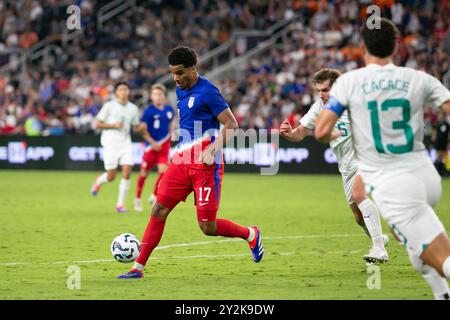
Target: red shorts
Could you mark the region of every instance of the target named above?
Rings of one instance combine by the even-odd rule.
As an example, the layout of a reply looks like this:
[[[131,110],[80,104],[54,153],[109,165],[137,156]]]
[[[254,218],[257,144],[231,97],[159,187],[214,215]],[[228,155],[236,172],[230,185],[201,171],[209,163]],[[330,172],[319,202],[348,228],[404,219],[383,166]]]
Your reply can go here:
[[[160,151],[156,151],[152,149],[149,150],[144,153],[142,162],[140,167],[144,170],[148,171],[152,169],[155,165],[160,164],[164,164],[168,165],[169,163],[169,156],[170,148],[171,144],[169,139],[161,145],[161,149]]]
[[[197,219],[204,222],[209,221],[215,221],[220,201],[221,184],[223,175],[223,164],[214,164],[210,166],[205,165],[201,168],[184,164],[179,164],[171,163],[168,169],[162,177],[157,192],[157,202],[168,208],[172,209],[181,201],[185,201],[188,195],[193,191],[195,195],[195,204],[197,208]]]

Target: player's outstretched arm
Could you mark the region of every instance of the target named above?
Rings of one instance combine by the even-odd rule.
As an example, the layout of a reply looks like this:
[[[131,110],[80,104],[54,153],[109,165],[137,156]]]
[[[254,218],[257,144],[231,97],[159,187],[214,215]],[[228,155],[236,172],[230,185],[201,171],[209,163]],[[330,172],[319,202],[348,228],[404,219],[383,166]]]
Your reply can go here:
[[[292,142],[301,142],[312,130],[309,129],[301,124],[297,127],[293,129],[288,120],[286,118],[282,123],[280,127],[280,134],[286,139]]]
[[[318,117],[316,122],[315,133],[315,138],[319,141],[323,143],[327,143],[339,137],[341,133],[333,131],[335,125],[339,118],[338,114],[333,111],[325,109],[327,110],[322,110]]]

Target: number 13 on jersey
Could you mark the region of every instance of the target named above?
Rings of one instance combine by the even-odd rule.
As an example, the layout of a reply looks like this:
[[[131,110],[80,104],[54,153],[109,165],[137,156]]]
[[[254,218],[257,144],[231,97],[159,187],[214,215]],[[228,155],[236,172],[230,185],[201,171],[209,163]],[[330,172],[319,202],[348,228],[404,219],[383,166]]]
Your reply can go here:
[[[372,133],[374,140],[376,150],[380,153],[386,153],[386,150],[391,153],[398,154],[409,152],[413,150],[414,142],[413,135],[413,131],[409,123],[411,116],[410,100],[399,98],[401,99],[389,99],[381,103],[381,110],[379,110],[377,101],[375,100],[368,102],[368,107],[370,114],[372,129]],[[392,121],[392,129],[397,130],[403,130],[403,133],[406,139],[406,143],[402,145],[398,145],[390,144],[384,145],[381,134],[380,121],[380,115],[393,108],[401,108],[402,112],[402,119],[397,121]]]

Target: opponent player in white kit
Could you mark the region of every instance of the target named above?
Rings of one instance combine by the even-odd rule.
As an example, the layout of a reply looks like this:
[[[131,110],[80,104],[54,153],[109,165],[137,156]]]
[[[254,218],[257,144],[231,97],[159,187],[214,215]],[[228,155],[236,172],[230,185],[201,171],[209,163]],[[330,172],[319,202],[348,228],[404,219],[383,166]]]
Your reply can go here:
[[[103,147],[103,156],[105,172],[101,175],[97,177],[91,188],[91,192],[94,196],[98,194],[101,185],[114,180],[117,174],[117,169],[120,163],[122,170],[122,178],[119,185],[119,192],[115,211],[124,213],[129,211],[123,206],[130,187],[130,176],[133,164],[132,151],[132,143],[130,133],[131,126],[136,131],[140,132],[144,139],[148,140],[149,136],[144,127],[140,126],[140,121],[137,106],[129,101],[129,88],[127,82],[118,82],[114,88],[116,99],[110,100],[104,104],[96,117],[96,127],[102,129],[101,138],[101,144]]]
[[[437,79],[426,73],[409,68],[392,65],[392,56],[396,47],[397,29],[392,22],[384,18],[376,18],[374,28],[364,25],[361,30],[362,43],[361,47],[366,67],[349,72],[338,78],[332,88],[329,101],[317,119],[315,135],[318,140],[326,143],[340,135],[332,130],[343,113],[348,108],[356,155],[359,165],[360,173],[383,217],[389,225],[398,239],[404,244],[412,264],[431,287],[436,299],[449,299],[449,287],[446,279],[450,279],[450,242],[444,227],[433,209],[441,197],[441,179],[426,151],[423,141],[424,122],[423,115],[424,106],[430,106],[450,114],[450,92]]]
[[[358,172],[358,164],[355,158],[351,135],[352,137],[348,116],[346,111],[341,117],[335,127],[343,134],[336,140],[330,141],[330,145],[337,158],[339,170],[342,176],[345,194],[348,203],[354,215],[356,221],[372,239],[372,247],[369,253],[363,256],[368,263],[383,262],[388,261],[388,255],[385,249],[385,244],[388,240],[387,236],[382,234],[380,219],[376,206],[368,197],[365,191],[363,182]],[[320,98],[311,107],[305,116],[301,118],[299,126],[293,129],[287,119],[281,124],[280,131],[281,135],[287,139],[294,142],[300,142],[314,129],[316,120],[324,105],[329,100],[329,92],[333,83],[340,76],[340,72],[335,69],[323,68],[314,74],[313,79],[313,85]]]

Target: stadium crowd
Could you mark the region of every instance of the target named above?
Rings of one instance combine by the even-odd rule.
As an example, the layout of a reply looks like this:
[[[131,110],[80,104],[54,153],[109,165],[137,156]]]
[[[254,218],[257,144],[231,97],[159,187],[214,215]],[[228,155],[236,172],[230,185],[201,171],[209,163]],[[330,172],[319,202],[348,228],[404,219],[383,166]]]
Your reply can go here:
[[[314,72],[323,67],[335,68],[345,72],[362,66],[363,62],[359,46],[359,21],[365,20],[365,6],[359,5],[354,1],[335,1],[322,6],[302,8],[296,11],[302,16],[303,23],[294,24],[289,44],[272,48],[270,54],[266,53],[259,58],[252,59],[249,64],[242,79],[225,79],[219,84],[231,106],[235,106],[234,112],[242,128],[265,128],[278,129],[282,120],[288,117],[292,124],[303,115],[317,98],[309,81]],[[423,70],[442,80],[445,74],[450,75],[450,19],[446,13],[450,10],[449,1],[402,1],[395,3],[391,1],[380,1],[379,6],[383,8],[383,14],[393,20],[401,32],[396,64]],[[431,127],[437,118],[436,113],[430,109],[426,109],[427,134],[431,136]]]
[[[344,72],[362,66],[362,57],[358,47],[360,22],[365,19],[367,5],[374,3],[397,25],[401,33],[396,63],[424,70],[441,80],[450,70],[450,18],[446,13],[450,11],[449,1],[414,0],[394,1],[384,0],[374,1],[326,0],[320,1],[292,0],[224,1],[202,0],[178,1],[137,1],[136,9],[122,13],[106,22],[103,28],[96,28],[96,12],[109,1],[78,0],[81,11],[82,35],[66,42],[66,7],[74,2],[53,0],[41,1],[17,0],[0,2],[0,66],[13,62],[10,71],[0,74],[0,134],[54,135],[93,132],[93,120],[101,105],[110,97],[113,83],[120,79],[127,79],[133,92],[141,96],[140,90],[147,90],[154,81],[167,73],[166,55],[170,49],[180,44],[192,46],[201,55],[227,41],[235,29],[263,30],[283,19],[295,16],[300,17],[292,26],[289,42],[270,49],[270,54],[265,53],[252,59],[240,77],[222,80],[218,84],[233,110],[242,128],[261,128],[278,129],[280,122],[287,116],[293,123],[306,112],[316,97],[309,83],[310,76],[321,67],[337,68]],[[41,40],[51,41],[62,48],[62,52],[52,55],[52,64],[42,68],[42,59],[21,69],[20,63],[14,65],[19,53]],[[434,112],[427,110],[426,115],[429,135],[436,116]]]
[[[280,19],[276,15],[282,8],[273,1],[254,1],[250,4],[240,1],[220,1],[206,0],[136,1],[135,9],[121,12],[103,24],[101,28],[97,24],[97,12],[110,1],[76,0],[80,8],[82,34],[67,42],[67,7],[74,2],[50,0],[44,1],[14,0],[0,3],[0,67],[9,63],[12,68],[0,75],[0,133],[5,134],[25,133],[32,135],[46,135],[92,131],[92,122],[101,105],[110,97],[112,85],[119,79],[128,81],[131,90],[146,89],[157,79],[167,73],[166,57],[170,49],[181,43],[194,47],[200,55],[227,41],[234,29],[265,29]],[[20,53],[39,41],[48,41],[59,46],[63,50],[52,55],[53,64],[43,68],[41,59],[23,69],[17,60]]]

